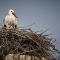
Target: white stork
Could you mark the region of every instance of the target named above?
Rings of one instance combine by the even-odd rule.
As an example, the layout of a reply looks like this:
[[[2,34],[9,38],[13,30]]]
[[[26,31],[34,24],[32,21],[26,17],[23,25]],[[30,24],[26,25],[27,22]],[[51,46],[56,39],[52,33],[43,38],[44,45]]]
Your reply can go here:
[[[16,28],[17,24],[17,20],[16,19],[17,17],[14,10],[10,9],[7,16],[5,17],[4,26],[5,27],[7,28],[5,29],[9,29]]]

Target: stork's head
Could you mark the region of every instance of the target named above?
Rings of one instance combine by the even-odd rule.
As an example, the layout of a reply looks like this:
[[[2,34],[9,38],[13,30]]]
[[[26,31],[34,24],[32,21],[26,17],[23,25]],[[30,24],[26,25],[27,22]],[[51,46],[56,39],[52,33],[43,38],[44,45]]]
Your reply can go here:
[[[18,17],[16,15],[15,11],[12,9],[10,9],[8,13],[10,15],[14,15],[17,19]]]

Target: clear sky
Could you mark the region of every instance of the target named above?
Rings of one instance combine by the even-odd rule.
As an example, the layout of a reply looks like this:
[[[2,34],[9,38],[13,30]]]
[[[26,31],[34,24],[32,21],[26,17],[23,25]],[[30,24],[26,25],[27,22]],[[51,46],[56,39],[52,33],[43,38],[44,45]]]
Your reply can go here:
[[[16,13],[19,18],[18,19],[18,26],[25,26],[30,25],[34,23],[36,24],[31,27],[33,31],[43,31],[47,29],[48,29],[48,33],[47,31],[48,35],[50,33],[54,34],[51,36],[54,38],[56,38],[56,45],[57,49],[59,49],[60,51],[60,0],[0,0],[0,26],[3,22],[4,17],[7,15],[9,9],[13,9],[17,12]]]

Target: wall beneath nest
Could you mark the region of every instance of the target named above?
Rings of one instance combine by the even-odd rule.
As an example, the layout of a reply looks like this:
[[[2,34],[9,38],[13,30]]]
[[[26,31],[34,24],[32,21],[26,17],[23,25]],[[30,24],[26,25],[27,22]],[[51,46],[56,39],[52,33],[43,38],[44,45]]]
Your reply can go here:
[[[46,60],[48,59],[43,57],[40,59],[39,57],[26,55],[14,54],[8,54],[5,58],[5,60]]]

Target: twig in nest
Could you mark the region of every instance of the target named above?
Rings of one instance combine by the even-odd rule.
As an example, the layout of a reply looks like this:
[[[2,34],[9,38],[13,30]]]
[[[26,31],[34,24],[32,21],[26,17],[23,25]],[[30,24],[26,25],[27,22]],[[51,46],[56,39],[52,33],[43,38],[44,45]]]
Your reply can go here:
[[[29,27],[34,25],[35,23],[32,24],[27,26],[21,27],[17,27],[20,28],[25,28],[25,29]]]

